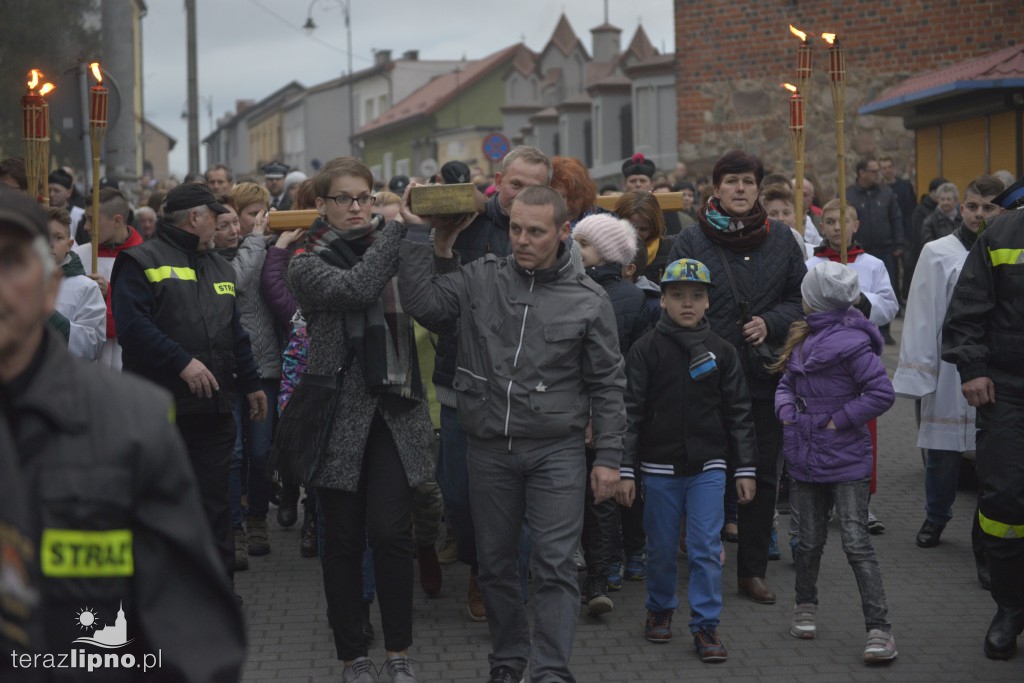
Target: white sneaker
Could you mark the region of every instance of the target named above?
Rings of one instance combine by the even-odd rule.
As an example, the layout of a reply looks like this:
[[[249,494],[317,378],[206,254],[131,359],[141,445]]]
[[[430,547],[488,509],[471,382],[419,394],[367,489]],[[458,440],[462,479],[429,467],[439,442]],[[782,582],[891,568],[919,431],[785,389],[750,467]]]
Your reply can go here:
[[[864,652],[864,661],[870,663],[887,662],[895,659],[898,653],[896,649],[895,641],[891,632],[887,632],[880,629],[872,629],[868,633],[867,643]]]
[[[791,626],[791,634],[795,637],[803,639],[813,639],[816,635],[816,609],[817,605],[809,603],[800,604],[794,605]]]
[[[376,683],[377,679],[376,673],[372,665],[367,657],[358,657],[349,665],[344,668],[342,675],[342,683]]]

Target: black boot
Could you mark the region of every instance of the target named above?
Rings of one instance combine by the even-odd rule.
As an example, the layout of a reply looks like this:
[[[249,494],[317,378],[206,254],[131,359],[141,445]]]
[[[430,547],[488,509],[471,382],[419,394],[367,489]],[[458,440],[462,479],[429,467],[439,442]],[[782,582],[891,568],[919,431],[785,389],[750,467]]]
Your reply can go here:
[[[300,550],[300,556],[304,558],[311,558],[318,556],[318,541],[316,520],[315,513],[311,513],[309,504],[310,498],[307,494],[304,504],[304,512],[303,521],[301,529]]]
[[[1000,605],[985,637],[984,648],[985,655],[989,658],[1000,660],[1012,658],[1017,649],[1017,638],[1024,630],[1024,610],[1018,609],[1005,609]]]
[[[295,484],[282,487],[277,514],[278,524],[282,527],[291,527],[295,525],[297,521],[297,507],[299,495],[299,487]]]

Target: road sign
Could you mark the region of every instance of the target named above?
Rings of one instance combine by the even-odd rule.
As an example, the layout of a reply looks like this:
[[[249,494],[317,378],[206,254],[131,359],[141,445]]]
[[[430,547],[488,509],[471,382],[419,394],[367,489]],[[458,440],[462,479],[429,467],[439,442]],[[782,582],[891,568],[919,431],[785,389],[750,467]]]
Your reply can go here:
[[[484,138],[482,145],[483,153],[485,157],[494,162],[500,162],[511,150],[512,146],[510,140],[503,134],[499,132],[495,132]]]

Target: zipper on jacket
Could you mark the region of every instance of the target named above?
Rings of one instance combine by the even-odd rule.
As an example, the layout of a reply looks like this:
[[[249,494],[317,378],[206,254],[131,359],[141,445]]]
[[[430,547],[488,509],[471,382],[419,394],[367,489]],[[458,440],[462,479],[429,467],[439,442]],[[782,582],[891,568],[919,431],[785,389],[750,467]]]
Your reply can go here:
[[[522,320],[519,340],[516,352],[513,361],[513,369],[517,368],[518,359],[522,349],[524,337],[526,321],[530,305],[526,304]],[[505,435],[509,437],[509,450],[511,450],[511,438],[509,434],[509,429],[511,402],[511,392],[513,380],[510,377],[507,388],[506,401]],[[531,275],[531,280],[529,290],[532,293],[535,280]]]

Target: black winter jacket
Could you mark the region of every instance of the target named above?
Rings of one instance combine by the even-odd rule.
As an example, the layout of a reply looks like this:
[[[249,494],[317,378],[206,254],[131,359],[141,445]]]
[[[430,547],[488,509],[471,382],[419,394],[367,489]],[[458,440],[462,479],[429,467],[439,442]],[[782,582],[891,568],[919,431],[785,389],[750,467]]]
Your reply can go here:
[[[107,669],[95,679],[82,668],[60,672],[59,681],[238,681],[245,653],[245,636],[241,617],[202,508],[195,476],[173,418],[171,396],[148,382],[74,359],[51,330],[36,360],[37,368],[0,391],[0,454],[17,462],[32,514],[32,534],[42,570],[42,600],[38,607],[45,621],[46,653],[66,652],[74,639],[93,635],[76,616],[89,608],[110,632],[120,609],[124,612],[131,644],[126,648],[141,665],[143,654],[161,654],[162,666],[158,673],[133,668]]]
[[[722,250],[729,262],[741,294],[750,300],[750,314],[764,319],[768,332],[767,343],[781,346],[787,337],[791,323],[803,318],[801,283],[807,271],[801,246],[793,238],[791,229],[781,222],[771,221],[768,235],[761,245],[749,251],[734,252],[726,248]],[[676,237],[670,259],[690,258],[699,260],[708,267],[714,287],[709,292],[710,307],[706,315],[713,332],[732,344],[743,358],[740,310],[726,276],[717,249],[698,224],[686,229]],[[749,371],[744,371],[752,399],[769,399],[773,397],[776,382],[759,379]]]
[[[638,340],[628,354],[626,364],[627,387],[626,396],[627,428],[621,477],[632,478],[638,466],[645,475],[692,476],[711,469],[735,469],[735,477],[755,477],[757,451],[749,394],[736,351],[731,344],[712,332],[703,345],[716,356],[717,374],[699,381],[692,380],[689,372],[690,354],[676,340],[655,329]]]
[[[624,356],[635,342],[650,329],[645,293],[632,283],[624,280],[621,275],[622,265],[613,263],[587,268],[585,273],[603,287],[611,302],[615,314],[620,350]]]
[[[947,311],[942,334],[942,360],[956,364],[963,383],[982,376],[992,378],[998,392],[1024,397],[1024,272],[1024,211],[1015,211],[995,217],[978,237],[966,259]]]
[[[860,224],[857,236],[858,242],[866,252],[872,253],[888,250],[904,249],[905,243],[903,221],[896,196],[890,188],[883,184],[877,184],[869,188],[863,188],[855,183],[847,188],[846,193],[848,203],[856,208]]]
[[[953,218],[950,218],[937,208],[925,219],[922,225],[921,232],[921,244],[923,245],[951,234],[962,222],[960,214],[956,213]]]

